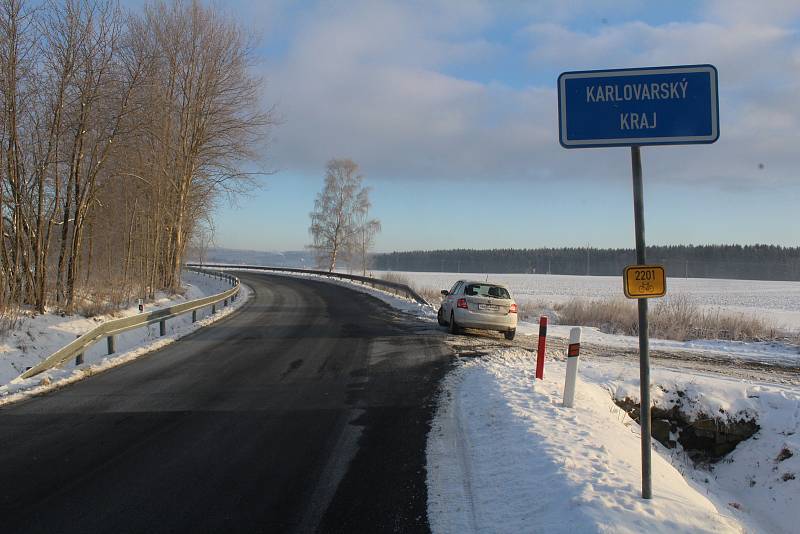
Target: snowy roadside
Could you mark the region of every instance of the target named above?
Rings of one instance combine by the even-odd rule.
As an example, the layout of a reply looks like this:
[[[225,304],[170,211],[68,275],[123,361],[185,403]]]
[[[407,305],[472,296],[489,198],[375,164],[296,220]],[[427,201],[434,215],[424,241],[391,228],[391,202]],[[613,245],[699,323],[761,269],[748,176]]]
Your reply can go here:
[[[12,383],[26,368],[35,365],[60,348],[104,321],[114,318],[138,314],[137,306],[133,306],[113,316],[102,316],[87,318],[72,316],[62,317],[50,314],[25,319],[12,333],[0,340],[0,406],[53,389],[59,388],[91,375],[130,361],[165,346],[198,329],[227,316],[248,300],[251,291],[243,284],[238,299],[212,316],[209,309],[198,310],[196,323],[191,323],[191,314],[184,314],[166,322],[167,332],[165,336],[159,336],[159,325],[155,324],[118,334],[116,341],[117,352],[107,356],[105,343],[96,343],[85,352],[83,365],[66,364],[63,368],[51,369],[29,379]],[[231,287],[225,282],[189,272],[182,275],[186,290],[185,295],[169,297],[162,295],[145,306],[145,311],[151,311],[221,292]]]
[[[671,450],[653,441],[654,499],[646,502],[640,498],[640,441],[638,425],[613,401],[627,398],[638,402],[638,370],[627,363],[610,359],[581,362],[575,410],[561,407],[565,367],[563,355],[548,355],[545,380],[533,385],[534,353],[524,348],[502,348],[480,358],[462,359],[443,382],[438,409],[427,444],[429,517],[434,533],[463,532],[758,532],[789,533],[800,523],[800,393],[796,388],[653,367],[653,404],[666,410],[678,404],[686,415],[698,417],[712,414],[726,420],[748,419],[757,421],[760,431],[710,467],[696,469],[680,445]],[[773,345],[714,341],[684,343],[654,340],[651,344],[669,350],[710,350],[773,361],[798,357]],[[357,289],[425,320],[435,321],[435,310],[360,284],[298,273]],[[627,348],[634,340],[584,328],[584,341]],[[538,325],[520,323],[520,334],[538,334]],[[549,335],[567,337],[568,327],[550,327]],[[449,339],[470,343],[470,337]]]
[[[565,364],[560,361],[548,361],[545,380],[533,386],[534,364],[530,351],[513,348],[499,350],[488,356],[465,361],[447,376],[428,442],[429,519],[434,533],[461,532],[762,532],[767,530],[730,502],[713,479],[702,483],[681,475],[692,467],[673,465],[665,448],[656,443],[653,458],[654,497],[650,502],[640,499],[640,444],[637,426],[611,399],[608,391],[588,379],[578,384],[575,409],[561,407]]]
[[[747,513],[759,524],[759,532],[787,533],[796,532],[796,525],[800,524],[800,418],[800,388],[753,382],[720,376],[685,372],[654,367],[651,372],[651,394],[654,407],[666,410],[676,408],[697,422],[713,417],[722,424],[754,420],[760,427],[756,434],[738,444],[734,450],[706,468],[695,468],[678,443],[672,451],[659,446],[662,453],[687,476],[706,487],[710,493],[725,496],[721,501]],[[638,370],[620,363],[588,361],[581,364],[579,374],[586,386],[600,386],[613,399],[639,401]]]

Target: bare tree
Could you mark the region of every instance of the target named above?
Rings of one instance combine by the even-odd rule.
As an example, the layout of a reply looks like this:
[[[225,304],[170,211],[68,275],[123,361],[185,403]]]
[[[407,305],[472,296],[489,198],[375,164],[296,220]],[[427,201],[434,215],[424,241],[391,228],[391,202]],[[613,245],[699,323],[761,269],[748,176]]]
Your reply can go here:
[[[358,165],[349,159],[332,159],[327,164],[324,189],[316,196],[314,211],[310,213],[311,223],[309,231],[313,241],[309,248],[315,251],[318,266],[332,272],[336,267],[337,259],[342,255],[353,256],[356,251],[363,250],[362,268],[366,269],[366,250],[374,235],[380,228],[378,220],[369,220],[369,189],[362,186],[363,176],[359,173]]]
[[[170,3],[157,1],[147,7],[138,28],[149,36],[150,54],[155,58],[151,96],[160,112],[152,131],[157,140],[160,157],[157,164],[166,184],[165,196],[170,205],[163,215],[170,218],[169,230],[165,236],[170,271],[165,282],[174,288],[179,282],[181,263],[193,226],[203,217],[203,210],[210,209],[212,199],[221,193],[239,192],[251,185],[249,175],[240,169],[240,162],[257,158],[252,148],[264,138],[265,129],[275,122],[270,110],[264,111],[259,104],[260,80],[252,76],[250,68],[253,63],[252,44],[240,26],[197,1],[183,2],[177,0]]]
[[[269,127],[274,123],[271,109],[263,109],[260,78],[253,76],[252,41],[241,25],[197,0],[151,0],[138,12],[124,12],[115,0],[0,0],[0,320],[8,310],[28,305],[43,313],[49,300],[68,312],[87,303],[153,295],[158,289],[178,289],[181,267],[190,241],[206,244],[204,236],[212,227],[212,212],[219,199],[245,191],[253,184],[251,174],[240,170],[244,163],[263,158]],[[113,288],[114,297],[100,294],[98,288]]]

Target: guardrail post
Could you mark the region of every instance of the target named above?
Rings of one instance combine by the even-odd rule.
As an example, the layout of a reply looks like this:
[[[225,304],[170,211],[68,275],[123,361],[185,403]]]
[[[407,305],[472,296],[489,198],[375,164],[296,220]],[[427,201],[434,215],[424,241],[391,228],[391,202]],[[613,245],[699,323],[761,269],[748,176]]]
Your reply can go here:
[[[76,366],[80,365],[84,363],[84,353],[81,353],[75,356],[75,364]],[[75,336],[77,337],[75,338],[81,338],[80,334]]]
[[[192,310],[192,323],[196,322],[197,318],[197,310]]]
[[[224,299],[223,303],[223,307],[227,307],[228,305],[228,300],[226,299]]]
[[[211,313],[212,315],[216,313],[216,305],[214,304],[212,304]]]
[[[160,336],[164,336],[166,332],[166,320],[161,320],[159,323],[160,332]]]
[[[109,335],[107,338],[107,352],[109,356],[115,352],[115,335]]]

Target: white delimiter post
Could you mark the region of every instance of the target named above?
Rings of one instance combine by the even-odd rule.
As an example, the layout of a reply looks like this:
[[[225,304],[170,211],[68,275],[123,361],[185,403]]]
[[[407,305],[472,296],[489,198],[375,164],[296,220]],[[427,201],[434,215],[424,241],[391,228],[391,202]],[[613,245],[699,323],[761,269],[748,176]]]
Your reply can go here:
[[[563,398],[563,406],[568,407],[573,407],[575,392],[581,335],[582,331],[580,327],[571,328],[567,358],[566,377]]]

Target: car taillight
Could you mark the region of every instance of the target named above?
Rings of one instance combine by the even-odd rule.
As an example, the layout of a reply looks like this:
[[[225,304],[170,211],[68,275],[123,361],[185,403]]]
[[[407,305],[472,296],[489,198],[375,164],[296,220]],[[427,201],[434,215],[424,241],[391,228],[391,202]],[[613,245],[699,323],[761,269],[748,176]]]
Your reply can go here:
[[[516,303],[512,303],[509,309],[509,313],[517,313],[517,305]]]
[[[468,307],[466,299],[462,298],[457,300],[457,307],[460,308],[464,309],[468,309]]]

